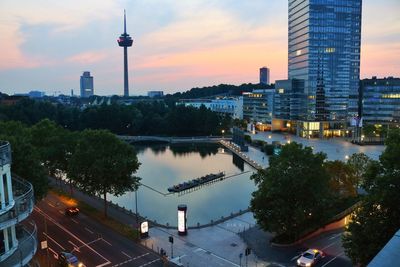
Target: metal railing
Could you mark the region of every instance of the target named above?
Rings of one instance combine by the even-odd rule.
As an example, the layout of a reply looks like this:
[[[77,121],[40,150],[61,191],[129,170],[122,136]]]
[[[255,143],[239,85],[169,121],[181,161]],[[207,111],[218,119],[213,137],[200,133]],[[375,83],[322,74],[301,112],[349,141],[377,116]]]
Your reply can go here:
[[[18,177],[14,176],[12,178],[13,185],[14,205],[11,209],[4,213],[0,215],[0,230],[10,226],[14,225],[28,217],[31,212],[32,212],[34,204],[34,200],[33,187],[30,183]]]
[[[24,266],[29,263],[35,254],[37,249],[37,229],[36,225],[32,222],[28,223],[30,224],[26,224],[17,226],[16,232],[18,243],[17,247],[12,254],[8,255],[9,256],[4,255],[0,255],[0,261],[0,266],[15,267]],[[1,259],[3,257],[5,259]]]
[[[0,139],[0,167],[4,166],[2,165],[10,164],[11,162],[11,151],[10,144],[6,141],[1,141]]]

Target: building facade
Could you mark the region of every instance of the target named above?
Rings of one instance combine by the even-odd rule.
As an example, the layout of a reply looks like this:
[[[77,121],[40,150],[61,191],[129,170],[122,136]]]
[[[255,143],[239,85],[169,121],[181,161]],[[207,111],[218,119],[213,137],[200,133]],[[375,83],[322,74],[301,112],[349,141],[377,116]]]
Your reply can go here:
[[[159,97],[163,97],[164,95],[163,91],[148,91],[147,94],[148,97],[153,98]]]
[[[299,127],[308,122],[330,122],[327,129],[335,130],[340,123],[339,128],[346,126],[350,119],[358,114],[358,89],[360,62],[361,22],[361,0],[340,0],[336,1],[326,0],[289,0],[288,69],[289,79],[304,79],[304,91],[297,94],[301,98],[300,115]]]
[[[0,266],[14,267],[15,266],[24,266],[30,262],[36,252],[37,248],[36,226],[33,222],[27,223],[26,218],[30,215],[33,210],[34,202],[33,188],[31,184],[20,178],[11,175],[11,149],[9,143],[0,140],[0,240]]]
[[[364,125],[368,124],[387,125],[399,125],[400,123],[399,119],[400,109],[400,78],[395,78],[391,77],[379,79],[375,77],[371,79],[364,79],[360,81],[361,115]]]
[[[82,98],[86,98],[94,95],[94,89],[93,80],[93,76],[91,76],[89,71],[85,71],[80,78],[80,95]]]
[[[270,83],[270,69],[266,67],[262,67],[261,69],[260,67],[259,74],[260,84],[267,85],[271,84]]]
[[[266,130],[271,129],[272,121],[272,115],[274,106],[274,89],[273,88],[267,89],[254,90],[250,93],[243,93],[243,118],[250,122],[254,123],[258,129],[263,131]]]
[[[231,116],[235,119],[243,119],[243,97],[232,98],[224,97],[225,98],[209,99],[184,99],[180,100],[179,104],[187,106],[191,106],[196,108],[200,108],[203,105],[212,111],[217,112],[223,114],[227,114]]]

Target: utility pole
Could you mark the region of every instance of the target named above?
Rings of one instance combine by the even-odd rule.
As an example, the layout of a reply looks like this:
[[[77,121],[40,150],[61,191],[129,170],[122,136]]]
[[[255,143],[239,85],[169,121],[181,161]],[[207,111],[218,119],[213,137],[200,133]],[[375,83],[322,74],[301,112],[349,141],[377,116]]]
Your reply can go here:
[[[174,241],[173,236],[169,236],[169,241],[171,244],[171,260],[173,257],[173,245]]]
[[[137,195],[138,187],[135,191],[135,206],[136,222],[136,227],[139,227],[139,223],[138,212],[138,206]]]

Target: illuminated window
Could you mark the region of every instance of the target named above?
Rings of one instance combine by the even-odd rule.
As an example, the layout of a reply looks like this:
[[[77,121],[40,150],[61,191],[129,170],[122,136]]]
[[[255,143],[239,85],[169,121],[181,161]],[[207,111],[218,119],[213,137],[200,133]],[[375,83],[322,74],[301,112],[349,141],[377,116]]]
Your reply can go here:
[[[327,53],[334,53],[335,52],[335,48],[326,48],[325,51]]]
[[[278,89],[278,93],[281,94],[285,93],[284,92],[284,90],[285,89],[282,88]]]
[[[302,50],[297,50],[296,53],[297,57],[298,56],[302,54]]]

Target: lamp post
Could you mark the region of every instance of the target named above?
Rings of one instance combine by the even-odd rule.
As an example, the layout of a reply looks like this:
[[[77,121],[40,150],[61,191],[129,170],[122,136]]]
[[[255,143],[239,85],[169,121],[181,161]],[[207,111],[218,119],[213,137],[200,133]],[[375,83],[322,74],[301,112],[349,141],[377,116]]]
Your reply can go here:
[[[221,130],[222,136],[223,139],[224,137],[225,130],[223,129]]]
[[[136,227],[140,226],[139,225],[138,210],[137,194],[138,188],[135,190],[135,207],[136,223]]]

